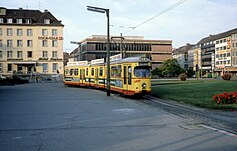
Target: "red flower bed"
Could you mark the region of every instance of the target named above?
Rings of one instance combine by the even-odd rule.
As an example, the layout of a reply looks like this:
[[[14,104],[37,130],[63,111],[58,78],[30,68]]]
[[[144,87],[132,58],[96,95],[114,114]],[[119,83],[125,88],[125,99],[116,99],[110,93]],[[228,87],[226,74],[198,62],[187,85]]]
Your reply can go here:
[[[236,103],[237,105],[237,91],[235,92],[225,92],[221,94],[217,94],[213,96],[213,101],[217,103],[218,104],[234,104]]]

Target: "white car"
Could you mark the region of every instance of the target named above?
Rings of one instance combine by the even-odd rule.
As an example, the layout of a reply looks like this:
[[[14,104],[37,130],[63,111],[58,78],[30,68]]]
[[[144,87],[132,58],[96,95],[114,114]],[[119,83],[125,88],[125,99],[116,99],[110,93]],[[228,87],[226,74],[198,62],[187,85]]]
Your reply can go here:
[[[0,75],[0,79],[6,79],[6,77],[2,75]]]

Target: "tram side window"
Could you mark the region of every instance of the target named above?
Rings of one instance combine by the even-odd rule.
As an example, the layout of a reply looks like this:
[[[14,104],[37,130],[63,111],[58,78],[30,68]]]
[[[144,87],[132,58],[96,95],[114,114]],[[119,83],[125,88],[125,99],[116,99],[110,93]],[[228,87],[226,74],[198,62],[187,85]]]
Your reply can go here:
[[[70,69],[70,75],[73,75],[74,69]]]
[[[112,66],[111,69],[111,76],[114,77],[121,77],[122,70],[121,65],[117,66]]]
[[[69,75],[69,70],[67,68],[65,71],[65,75]]]
[[[150,67],[148,66],[138,66],[134,68],[134,76],[137,77],[150,77]]]
[[[75,69],[74,71],[74,75],[78,75],[78,69]]]
[[[94,68],[92,68],[91,71],[91,76],[94,76]]]
[[[103,76],[103,67],[100,67],[99,72],[99,76]]]

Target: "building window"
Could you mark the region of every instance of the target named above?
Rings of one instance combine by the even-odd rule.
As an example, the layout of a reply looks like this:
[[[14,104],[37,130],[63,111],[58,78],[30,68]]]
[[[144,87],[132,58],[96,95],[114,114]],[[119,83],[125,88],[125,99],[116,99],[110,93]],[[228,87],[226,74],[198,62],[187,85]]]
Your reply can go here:
[[[48,64],[47,63],[43,63],[43,72],[47,72],[48,70]]]
[[[57,29],[52,29],[52,36],[57,36],[58,34],[58,33]]]
[[[52,58],[57,58],[58,57],[57,52],[58,51],[53,51],[52,54]]]
[[[27,47],[32,47],[33,45],[33,41],[31,40],[27,40]]]
[[[26,20],[26,24],[31,24],[31,19],[26,19],[25,22]]]
[[[23,34],[22,29],[17,29],[17,36],[22,36]]]
[[[58,45],[58,41],[56,40],[52,40],[52,47],[57,47]]]
[[[4,19],[2,18],[0,18],[0,23],[4,23]]]
[[[18,19],[15,21],[19,24],[22,24],[22,19]]]
[[[12,64],[8,64],[7,68],[8,66],[7,70],[8,72],[12,72]]]
[[[0,72],[4,72],[2,70],[2,63],[0,63]]]
[[[32,51],[28,51],[27,53],[27,57],[30,58],[32,58],[33,54],[32,56]]]
[[[13,45],[13,41],[11,40],[7,40],[7,47],[12,47]]]
[[[52,66],[53,72],[56,72],[58,69],[58,64],[57,63],[53,63],[53,68]]]
[[[2,57],[2,51],[0,51],[0,60]]]
[[[22,58],[22,51],[17,51],[17,58]]]
[[[7,23],[13,23],[13,19],[12,18],[8,18],[7,21]]]
[[[48,57],[47,52],[48,51],[43,51],[42,57],[45,58],[47,58]]]
[[[0,47],[2,47],[2,40],[0,40]]]
[[[48,41],[46,40],[42,40],[42,47],[48,47]]]
[[[27,36],[33,36],[33,32],[32,29],[27,29]]]
[[[50,19],[44,19],[44,24],[50,24]]]
[[[7,36],[12,36],[13,34],[12,28],[8,28],[7,31]]]
[[[17,40],[17,47],[22,47],[23,45],[23,44],[22,40]]]
[[[12,52],[13,53],[14,52],[10,51],[7,51],[7,58],[12,58],[13,56]]]
[[[0,36],[2,36],[2,28],[0,28]]]
[[[42,36],[47,36],[48,34],[48,30],[46,29],[42,29]]]
[[[227,57],[230,57],[230,53],[227,53]]]

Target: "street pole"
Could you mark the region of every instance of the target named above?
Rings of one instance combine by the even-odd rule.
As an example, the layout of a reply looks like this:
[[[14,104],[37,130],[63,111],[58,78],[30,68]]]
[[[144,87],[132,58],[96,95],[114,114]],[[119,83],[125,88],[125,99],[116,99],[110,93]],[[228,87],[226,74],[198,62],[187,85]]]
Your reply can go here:
[[[109,30],[110,32],[109,25],[109,9],[106,10],[107,22],[107,96],[110,96],[110,50],[109,52],[110,46],[110,35]]]
[[[123,59],[124,57],[123,51],[123,47],[122,43],[123,45],[123,40],[122,33],[120,33],[121,38],[120,45],[120,52],[122,56]]]
[[[87,10],[100,13],[106,13],[107,19],[107,77],[106,79],[107,83],[106,81],[107,89],[107,96],[110,96],[110,35],[109,30],[110,32],[109,25],[110,27],[109,20],[109,9],[102,8],[90,6],[87,6]]]

